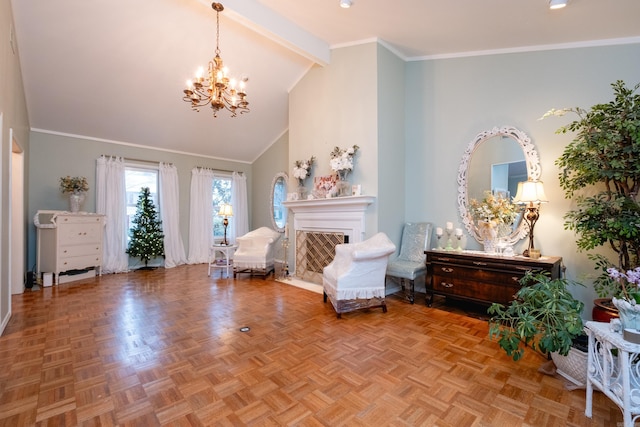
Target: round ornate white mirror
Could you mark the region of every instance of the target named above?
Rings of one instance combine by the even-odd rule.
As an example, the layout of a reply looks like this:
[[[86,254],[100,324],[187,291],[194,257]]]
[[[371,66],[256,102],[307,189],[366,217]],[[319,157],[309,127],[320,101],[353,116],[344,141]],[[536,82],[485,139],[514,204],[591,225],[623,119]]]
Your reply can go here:
[[[458,172],[458,203],[461,220],[469,234],[482,244],[483,240],[469,215],[468,207],[470,199],[482,199],[486,190],[502,193],[511,199],[515,194],[516,183],[529,179],[538,180],[540,175],[540,166],[538,154],[529,137],[523,132],[511,126],[504,126],[479,133],[469,144],[462,158]],[[520,215],[513,227],[510,235],[506,236],[505,241],[508,245],[513,245],[526,236],[529,230],[527,225]]]
[[[286,201],[287,193],[287,186],[288,176],[284,171],[276,174],[271,184],[270,203],[271,220],[274,229],[279,232],[284,232],[287,221],[287,207],[282,204]]]

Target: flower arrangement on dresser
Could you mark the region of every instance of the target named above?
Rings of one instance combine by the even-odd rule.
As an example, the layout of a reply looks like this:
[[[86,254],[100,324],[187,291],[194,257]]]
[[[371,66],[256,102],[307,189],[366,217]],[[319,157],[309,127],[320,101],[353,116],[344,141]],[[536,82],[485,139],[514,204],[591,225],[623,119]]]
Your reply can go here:
[[[520,208],[505,197],[493,194],[491,191],[485,191],[485,197],[480,201],[472,198],[469,202],[469,210],[472,221],[475,225],[479,234],[483,239],[485,243],[485,250],[487,250],[487,243],[490,247],[496,239],[509,234],[513,224],[520,212]]]
[[[60,189],[63,194],[69,194],[70,212],[79,212],[81,204],[83,203],[85,197],[85,193],[89,190],[89,186],[86,177],[76,177],[66,176],[60,178]]]
[[[60,178],[60,188],[62,193],[83,193],[89,190],[89,186],[86,177],[76,177],[66,176]]]

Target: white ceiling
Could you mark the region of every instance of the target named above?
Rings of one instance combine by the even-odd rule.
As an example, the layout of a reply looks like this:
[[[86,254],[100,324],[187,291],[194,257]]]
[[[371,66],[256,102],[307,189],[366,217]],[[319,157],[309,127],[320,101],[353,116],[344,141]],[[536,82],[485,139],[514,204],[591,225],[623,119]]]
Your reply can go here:
[[[485,53],[640,41],[640,0],[571,0],[565,9],[550,11],[547,0],[396,0],[356,0],[350,9],[339,8],[337,0],[224,0],[225,11],[220,14],[220,54],[234,76],[249,76],[250,113],[232,119],[223,111],[215,120],[206,108],[196,114],[182,98],[185,81],[192,77],[197,67],[211,60],[215,47],[215,13],[207,0],[12,0],[17,38],[30,122],[32,129],[152,147],[251,163],[288,128],[288,92],[313,64],[328,62],[330,48],[378,40],[405,60],[412,60]]]

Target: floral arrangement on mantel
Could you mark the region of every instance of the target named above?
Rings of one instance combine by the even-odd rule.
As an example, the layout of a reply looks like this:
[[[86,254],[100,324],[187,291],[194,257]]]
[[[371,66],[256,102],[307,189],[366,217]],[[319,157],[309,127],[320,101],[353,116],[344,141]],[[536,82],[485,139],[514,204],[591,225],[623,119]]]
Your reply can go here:
[[[341,180],[345,180],[347,175],[353,168],[353,158],[355,154],[358,150],[360,146],[354,145],[346,149],[342,149],[336,146],[330,154],[330,165],[332,170],[338,173]]]
[[[315,156],[313,156],[308,160],[298,160],[294,162],[293,176],[298,179],[300,186],[303,186],[306,178],[310,175],[312,167],[315,161]]]
[[[487,227],[494,229],[498,228],[498,232],[505,230],[513,224],[519,213],[519,207],[506,198],[494,195],[491,191],[485,191],[485,197],[480,201],[472,198],[469,202],[469,210],[471,218],[478,228]]]
[[[87,192],[89,190],[89,186],[86,177],[73,177],[68,176],[60,178],[60,188],[62,193],[68,193],[75,194]]]

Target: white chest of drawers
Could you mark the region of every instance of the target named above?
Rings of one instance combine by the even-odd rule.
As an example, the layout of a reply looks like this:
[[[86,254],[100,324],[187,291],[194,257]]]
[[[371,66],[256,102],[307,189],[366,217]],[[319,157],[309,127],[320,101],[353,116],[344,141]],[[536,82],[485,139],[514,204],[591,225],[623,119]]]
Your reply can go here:
[[[103,256],[103,238],[105,215],[90,213],[73,213],[62,211],[41,211],[37,211],[34,221],[37,228],[37,271],[38,275],[42,272],[53,272],[53,281],[57,284],[60,273],[91,268],[95,268],[100,275]]]

